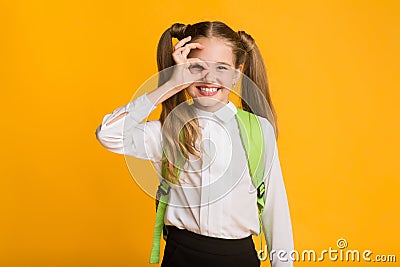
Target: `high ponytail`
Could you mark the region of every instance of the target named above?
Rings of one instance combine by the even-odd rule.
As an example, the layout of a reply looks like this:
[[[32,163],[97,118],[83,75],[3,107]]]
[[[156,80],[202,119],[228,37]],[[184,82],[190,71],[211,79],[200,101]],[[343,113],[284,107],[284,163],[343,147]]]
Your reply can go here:
[[[157,61],[158,69],[159,73],[163,75],[162,79],[159,79],[158,85],[160,86],[164,83],[169,79],[172,72],[170,71],[172,66],[175,65],[172,55],[173,50],[172,45],[172,38],[176,38],[180,40],[186,37],[185,32],[187,25],[179,23],[175,23],[169,28],[164,32],[160,38],[157,49]]]
[[[267,74],[264,61],[257,45],[251,35],[248,34],[244,31],[238,31],[237,33],[239,37],[246,54],[243,69],[243,73],[249,78],[245,79],[242,79],[242,94],[241,101],[243,109],[265,118],[271,123],[274,128],[276,140],[278,137],[277,116],[271,100],[267,78]],[[265,102],[266,99],[267,105]]]
[[[195,143],[200,134],[200,128],[194,112],[187,104],[188,97],[184,89],[162,102],[162,110],[159,119],[163,128],[163,139],[164,145],[163,150],[167,159],[163,161],[163,165],[167,172],[164,178],[171,182],[175,183],[178,178],[174,172],[174,168],[178,161],[178,158],[182,156],[187,160],[190,153],[198,157],[201,157],[195,147]],[[173,49],[172,46],[172,38],[177,38],[179,41],[187,36],[186,31],[189,25],[185,25],[180,23],[175,23],[163,33],[159,41],[157,49],[157,62],[159,74],[158,85],[159,87],[170,79],[175,63],[172,56]],[[179,138],[182,129],[183,139]],[[179,108],[175,108],[180,105],[184,105]]]

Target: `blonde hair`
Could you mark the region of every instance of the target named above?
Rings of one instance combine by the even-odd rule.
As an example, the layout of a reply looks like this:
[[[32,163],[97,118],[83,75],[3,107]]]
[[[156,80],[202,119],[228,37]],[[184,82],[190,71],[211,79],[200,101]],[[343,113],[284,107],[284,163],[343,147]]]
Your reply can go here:
[[[176,38],[180,40],[190,35],[192,42],[201,37],[209,38],[213,37],[223,39],[232,49],[236,69],[243,63],[243,73],[250,79],[242,79],[241,88],[241,101],[242,109],[265,118],[271,123],[274,128],[276,139],[278,136],[278,131],[276,121],[276,114],[270,96],[265,65],[261,54],[254,40],[250,35],[243,31],[236,32],[222,22],[218,21],[204,21],[192,25],[188,24],[175,23],[163,33],[158,43],[157,56],[157,60],[159,75],[158,85],[163,85],[171,76],[171,68],[175,63],[172,57],[173,48],[172,45],[172,38]],[[184,90],[183,90],[169,98],[162,103],[162,111],[160,117],[160,121],[163,126],[163,148],[165,159],[162,164],[166,171],[165,179],[171,182],[175,182],[179,180],[178,174],[174,172],[175,167],[182,168],[184,162],[187,160],[190,153],[200,159],[200,154],[195,145],[197,139],[201,137],[201,131],[193,109],[185,107],[189,106],[187,102],[190,98]],[[179,156],[184,159],[178,167]],[[184,105],[185,108],[175,108],[179,105]],[[258,90],[254,90],[255,86]]]

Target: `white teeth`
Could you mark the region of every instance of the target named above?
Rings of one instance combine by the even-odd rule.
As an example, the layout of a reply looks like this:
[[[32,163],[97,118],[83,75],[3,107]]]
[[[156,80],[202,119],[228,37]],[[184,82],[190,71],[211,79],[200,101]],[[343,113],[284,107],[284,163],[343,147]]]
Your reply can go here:
[[[200,87],[200,90],[204,92],[215,92],[219,89],[215,87],[212,88],[204,87]]]

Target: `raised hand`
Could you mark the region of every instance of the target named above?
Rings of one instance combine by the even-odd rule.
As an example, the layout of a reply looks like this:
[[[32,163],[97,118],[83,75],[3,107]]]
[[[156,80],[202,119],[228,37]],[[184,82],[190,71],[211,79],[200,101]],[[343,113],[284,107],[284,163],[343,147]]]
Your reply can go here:
[[[173,51],[172,56],[176,64],[173,68],[174,68],[173,73],[169,81],[171,85],[172,85],[182,90],[187,87],[194,82],[200,80],[208,73],[209,69],[208,65],[203,61],[197,58],[186,58],[192,49],[203,49],[204,45],[197,43],[188,43],[191,39],[191,35],[178,42],[175,46]],[[197,71],[193,71],[193,66],[196,66]]]

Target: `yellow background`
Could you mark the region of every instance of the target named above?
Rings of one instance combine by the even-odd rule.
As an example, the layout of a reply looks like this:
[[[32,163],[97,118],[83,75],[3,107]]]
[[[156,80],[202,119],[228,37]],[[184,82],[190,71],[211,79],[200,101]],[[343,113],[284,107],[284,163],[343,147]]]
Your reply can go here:
[[[282,169],[290,206],[296,250],[313,249],[317,251],[336,247],[337,238],[346,238],[350,249],[371,249],[374,254],[395,254],[400,258],[399,209],[399,93],[400,1],[344,1],[143,1],[5,1],[0,2],[0,95],[1,99],[0,238],[0,266],[60,267],[65,266],[147,266],[155,215],[154,200],[143,191],[132,178],[123,156],[106,151],[96,140],[94,132],[104,115],[129,101],[137,88],[156,72],[156,46],[161,33],[174,22],[193,23],[203,20],[222,20],[236,30],[245,30],[254,37],[262,52],[266,62],[272,98],[277,110],[280,133],[278,143]],[[355,264],[326,261],[322,263],[295,263],[296,266],[347,266]],[[138,160],[137,170],[142,167]]]

